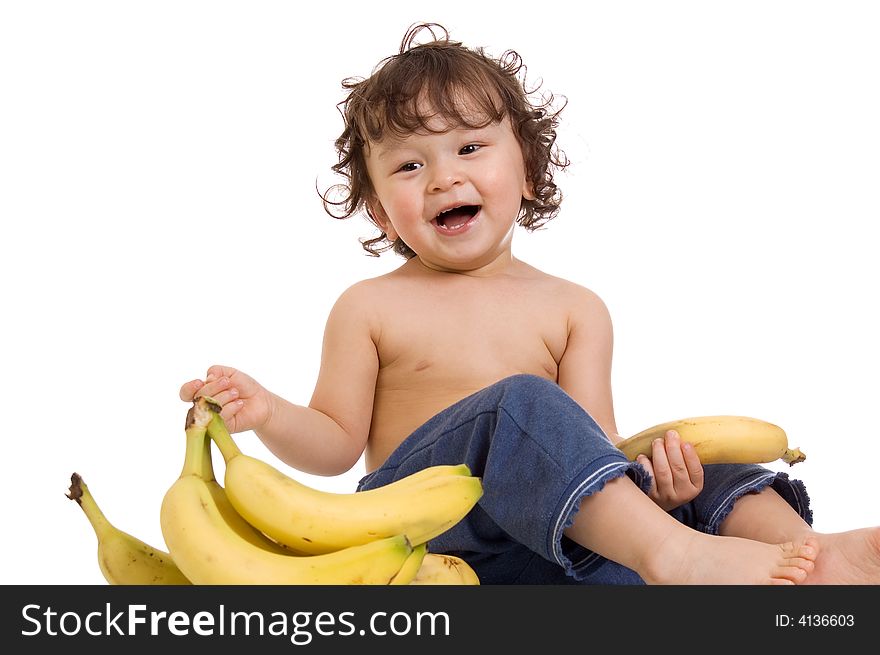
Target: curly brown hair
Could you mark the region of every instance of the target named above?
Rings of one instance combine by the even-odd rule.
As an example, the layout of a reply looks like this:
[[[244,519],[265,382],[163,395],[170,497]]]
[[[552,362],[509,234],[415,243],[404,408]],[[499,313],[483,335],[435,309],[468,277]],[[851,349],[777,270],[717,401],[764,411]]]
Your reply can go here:
[[[558,117],[565,105],[554,110],[555,97],[548,93],[536,97],[539,85],[526,91],[526,68],[519,54],[509,49],[496,59],[486,54],[483,48],[469,48],[451,39],[445,27],[435,23],[420,23],[410,27],[404,36],[398,53],[379,62],[368,79],[349,77],[341,82],[348,95],[337,105],[344,122],[344,130],[335,142],[339,161],[331,169],[346,180],[320,193],[325,211],[335,218],[346,219],[362,210],[381,233],[378,237],[361,240],[363,248],[373,257],[390,248],[407,259],[417,254],[399,238],[391,243],[371,212],[367,201],[375,193],[367,172],[365,150],[370,143],[378,143],[389,133],[402,137],[419,130],[430,131],[429,120],[438,115],[444,118],[447,125],[480,128],[508,117],[523,152],[526,174],[535,198],[522,200],[517,224],[533,231],[558,215],[562,194],[553,179],[554,171],[568,166],[569,161],[556,144]],[[416,37],[426,30],[433,40],[416,44]],[[481,124],[474,124],[475,116],[485,118]],[[462,107],[462,99],[467,99],[469,107]]]

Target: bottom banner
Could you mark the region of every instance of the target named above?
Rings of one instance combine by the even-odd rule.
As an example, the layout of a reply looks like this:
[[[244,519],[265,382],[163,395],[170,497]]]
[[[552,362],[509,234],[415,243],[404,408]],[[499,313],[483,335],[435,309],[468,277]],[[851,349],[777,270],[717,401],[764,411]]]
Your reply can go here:
[[[722,644],[732,646],[827,644],[840,648],[876,635],[880,618],[880,587],[633,587],[567,586],[241,587],[6,586],[2,602],[3,644],[52,652],[119,652],[120,648],[138,645],[153,647],[230,644],[258,648],[260,653],[300,651],[338,653],[342,649],[381,648],[383,652],[439,652],[450,647],[524,649],[570,644],[575,647],[626,642],[643,647]]]

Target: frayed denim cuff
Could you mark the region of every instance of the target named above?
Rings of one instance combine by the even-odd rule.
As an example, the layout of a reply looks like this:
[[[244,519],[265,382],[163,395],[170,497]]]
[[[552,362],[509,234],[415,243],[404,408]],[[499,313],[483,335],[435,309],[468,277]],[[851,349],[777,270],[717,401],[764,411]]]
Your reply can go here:
[[[650,476],[641,464],[614,456],[606,456],[590,463],[567,489],[560,501],[556,521],[551,524],[548,536],[548,548],[553,560],[563,567],[566,573],[578,580],[583,580],[594,567],[606,561],[603,557],[565,537],[564,532],[571,525],[583,499],[601,490],[609,481],[627,475],[633,480],[642,491],[647,493],[651,483]]]
[[[713,511],[705,518],[697,524],[696,529],[709,534],[717,535],[721,524],[731,512],[737,500],[746,494],[759,492],[769,486],[775,490],[809,526],[813,524],[813,515],[808,494],[802,481],[790,478],[786,472],[775,472],[764,469],[757,471],[746,469],[742,477],[726,490],[726,495],[717,499]]]

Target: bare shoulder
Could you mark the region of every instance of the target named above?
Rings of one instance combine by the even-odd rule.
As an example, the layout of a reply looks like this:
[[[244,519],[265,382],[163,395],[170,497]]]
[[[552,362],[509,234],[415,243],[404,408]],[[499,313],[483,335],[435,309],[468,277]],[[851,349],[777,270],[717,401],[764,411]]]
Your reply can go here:
[[[331,310],[329,320],[339,325],[347,325],[347,330],[356,329],[367,329],[375,342],[381,330],[382,307],[386,305],[388,297],[394,297],[399,283],[393,274],[386,274],[376,277],[363,279],[348,286],[337,298]]]
[[[376,278],[370,278],[354,282],[342,292],[337,299],[335,305],[342,308],[347,308],[351,307],[362,309],[376,302],[381,294],[381,282]]]
[[[402,281],[412,277],[408,272],[411,268],[408,262],[389,272],[374,277],[366,278],[353,283],[340,294],[339,300],[348,303],[374,303],[380,299],[382,295],[401,285]]]
[[[604,300],[593,290],[581,285],[571,282],[567,282],[568,293],[570,294],[570,305],[571,315],[574,319],[591,322],[610,323],[610,312]]]
[[[568,316],[570,322],[600,324],[610,324],[610,314],[607,306],[603,299],[593,290],[583,285],[564,278],[552,275],[530,266],[528,268],[540,285],[545,288],[546,293],[551,295]]]
[[[367,317],[374,313],[373,311],[381,301],[384,295],[388,293],[394,282],[387,275],[363,279],[352,284],[341,293],[334,304],[334,311],[351,312],[356,312],[361,316]]]

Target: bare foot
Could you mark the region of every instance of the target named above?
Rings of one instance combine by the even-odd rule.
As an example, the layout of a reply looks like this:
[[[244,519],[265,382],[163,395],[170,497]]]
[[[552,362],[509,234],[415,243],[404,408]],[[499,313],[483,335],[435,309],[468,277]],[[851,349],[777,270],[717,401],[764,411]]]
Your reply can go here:
[[[804,582],[814,569],[814,559],[820,550],[813,534],[799,542],[789,542],[782,544],[771,544],[735,537],[723,537],[691,531],[676,531],[656,550],[651,562],[647,563],[646,571],[638,571],[648,584],[672,584],[695,585],[708,584],[723,585],[742,584],[751,585],[798,584]]]
[[[815,559],[815,566],[805,580],[805,584],[862,585],[873,585],[880,584],[880,526],[827,534],[815,533],[810,538],[815,540],[818,546],[818,554]]]

